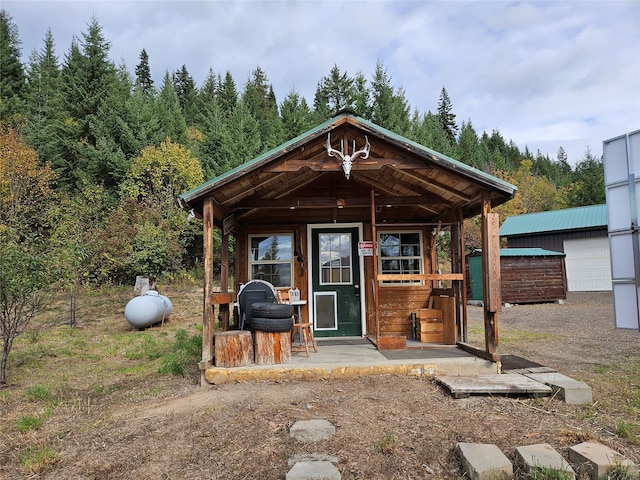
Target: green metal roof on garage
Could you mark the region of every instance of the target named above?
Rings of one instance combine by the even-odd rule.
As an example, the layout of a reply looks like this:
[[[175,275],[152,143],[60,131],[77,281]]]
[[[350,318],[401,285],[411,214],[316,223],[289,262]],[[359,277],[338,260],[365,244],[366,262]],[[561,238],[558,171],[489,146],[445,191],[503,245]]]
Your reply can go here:
[[[546,233],[552,232],[606,228],[608,224],[606,204],[580,207],[568,209],[539,212],[508,217],[500,228],[499,236],[506,237]]]

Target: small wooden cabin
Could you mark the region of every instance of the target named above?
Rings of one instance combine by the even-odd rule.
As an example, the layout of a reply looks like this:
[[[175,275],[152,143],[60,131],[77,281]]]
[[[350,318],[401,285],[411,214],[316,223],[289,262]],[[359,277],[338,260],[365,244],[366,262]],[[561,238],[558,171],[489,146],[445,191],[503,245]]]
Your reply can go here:
[[[456,340],[466,340],[466,301],[463,220],[482,214],[483,248],[487,265],[485,300],[488,356],[494,355],[497,342],[495,317],[499,304],[498,220],[490,209],[512,198],[517,187],[393,133],[345,110],[313,129],[268,152],[179,196],[181,206],[204,219],[204,264],[203,361],[200,368],[210,367],[215,305],[219,305],[219,328],[229,329],[229,306],[241,284],[256,278],[266,280],[279,289],[299,288],[301,298],[307,301],[300,315],[313,325],[315,337],[338,336],[368,337],[382,349],[387,339],[412,338],[412,313],[428,306],[431,289],[444,283],[455,295]],[[436,243],[443,229],[451,232],[451,274],[439,274],[436,262]],[[221,230],[221,293],[213,293],[213,229]],[[230,235],[235,238],[235,278],[228,284]]]
[[[549,302],[566,299],[565,253],[537,248],[509,248],[500,250],[501,296],[503,303],[526,303]],[[483,296],[482,271],[482,252],[476,251],[467,256],[469,273],[468,292],[472,300],[482,300]]]

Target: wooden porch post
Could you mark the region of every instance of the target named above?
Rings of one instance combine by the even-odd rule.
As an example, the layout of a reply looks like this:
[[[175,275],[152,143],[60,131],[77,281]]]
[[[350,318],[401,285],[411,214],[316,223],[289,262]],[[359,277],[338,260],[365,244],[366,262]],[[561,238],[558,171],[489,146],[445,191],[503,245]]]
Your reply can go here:
[[[461,273],[463,273],[463,279],[460,283],[461,295],[460,294],[462,309],[462,321],[460,337],[464,343],[468,341],[467,291],[466,257],[465,252],[465,241],[464,216],[462,211],[460,208],[458,211],[459,216],[460,236],[461,268]]]
[[[203,208],[203,241],[204,283],[203,287],[204,291],[203,297],[203,329],[202,360],[199,365],[201,372],[201,385],[205,385],[204,370],[212,365],[213,359],[214,311],[212,303],[213,283],[213,238],[214,218],[213,199],[209,197],[204,199]]]
[[[485,344],[487,354],[495,361],[500,360],[497,353],[498,341],[498,313],[501,308],[499,238],[499,219],[497,213],[490,213],[491,207],[490,199],[485,195],[482,206],[482,252],[483,286]]]
[[[457,219],[456,223],[451,225],[451,261],[452,273],[464,273],[462,227],[461,218],[462,214],[460,208],[456,213]],[[466,328],[466,303],[463,303],[464,286],[464,282],[452,282],[452,286],[456,302],[455,307],[456,329],[456,341],[464,340],[464,332]]]
[[[374,309],[376,332],[376,342],[378,342],[380,335],[379,310],[379,289],[378,274],[377,235],[375,209],[375,194],[373,188],[371,191],[371,220],[372,230],[373,252],[373,280]]]
[[[228,281],[229,269],[229,233],[224,231],[221,241],[221,285],[220,289],[221,293],[228,293],[229,291]],[[221,303],[219,306],[219,319],[222,331],[227,331],[229,327],[230,308],[228,303]]]

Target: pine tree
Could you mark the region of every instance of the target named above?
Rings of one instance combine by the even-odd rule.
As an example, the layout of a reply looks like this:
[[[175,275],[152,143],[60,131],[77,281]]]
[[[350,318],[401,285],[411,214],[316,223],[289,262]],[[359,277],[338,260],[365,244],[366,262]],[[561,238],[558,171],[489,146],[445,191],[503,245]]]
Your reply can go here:
[[[354,99],[353,103],[353,107],[356,113],[363,118],[370,119],[372,118],[372,113],[370,103],[371,103],[370,94],[366,79],[363,73],[359,72],[354,79],[353,88],[353,95]]]
[[[234,80],[229,70],[227,71],[223,80],[219,87],[218,97],[220,106],[225,115],[230,116],[236,106],[238,101],[238,91]]]
[[[64,115],[63,101],[61,93],[61,87],[60,66],[56,55],[53,35],[50,28],[45,35],[43,48],[39,53],[34,51],[30,57],[27,72],[27,94],[28,120],[25,130],[27,142],[34,147],[39,154],[40,159],[59,165],[64,161],[60,158],[63,150],[59,134],[62,130]]]
[[[145,49],[143,49],[140,54],[140,63],[135,67],[136,83],[135,81],[136,88],[140,90],[143,95],[148,97],[154,95],[154,87],[150,72],[149,61],[148,55]]]
[[[482,168],[482,166],[479,162],[478,149],[479,151],[479,139],[473,127],[471,120],[467,122],[463,121],[461,127],[458,145],[458,152],[456,158],[468,165],[478,168]]]
[[[573,207],[602,204],[606,202],[606,192],[604,178],[604,170],[603,161],[595,157],[587,147],[583,159],[576,166],[572,178],[572,182],[565,187],[566,203],[566,207]]]
[[[197,91],[194,80],[188,72],[186,67],[184,64],[181,69],[176,71],[172,77],[172,83],[182,112],[187,125],[194,125],[197,120]]]
[[[168,138],[175,143],[186,143],[186,135],[187,125],[181,109],[178,98],[172,84],[168,71],[164,77],[163,84],[156,103],[156,114],[160,124],[160,131],[163,138]]]
[[[393,118],[394,110],[393,106],[394,100],[394,91],[391,85],[389,76],[381,61],[378,60],[372,82],[372,111],[371,120],[376,124],[384,128],[392,129],[395,122]]]
[[[25,78],[24,69],[20,59],[21,54],[20,43],[17,26],[12,21],[12,17],[4,10],[0,10],[0,123],[17,125],[23,122],[21,118],[25,113]]]
[[[294,138],[310,129],[314,127],[313,115],[304,98],[293,89],[287,96],[280,107],[283,129],[285,136],[284,140],[288,140]]]
[[[341,73],[337,65],[334,65],[330,72],[329,76],[324,77],[318,84],[316,91],[316,96],[314,102],[314,106],[318,114],[324,116],[328,111],[330,116],[343,109],[348,108],[354,108],[354,80],[349,77],[347,73]]]
[[[458,127],[455,121],[455,114],[452,113],[452,105],[446,89],[443,86],[440,96],[438,106],[438,118],[442,128],[449,142],[453,145],[456,143],[456,138],[458,131]]]
[[[105,112],[111,115],[119,115],[123,110],[125,99],[121,93],[123,88],[115,66],[108,56],[110,44],[103,35],[101,27],[94,16],[88,27],[87,33],[83,33],[80,45],[74,40],[62,68],[62,89],[67,118],[64,123],[62,135],[65,140],[61,156],[64,160],[62,165],[55,165],[63,183],[70,187],[76,186],[81,179],[94,183],[114,185],[109,164],[114,162],[107,159],[114,147],[112,141],[103,137],[109,129],[100,128]]]
[[[257,121],[260,129],[261,145],[260,151],[265,151],[275,147],[282,142],[283,137],[281,121],[279,115],[277,103],[273,89],[269,83],[266,75],[259,65],[252,73],[251,77],[247,83],[243,94],[242,99],[251,114]]]

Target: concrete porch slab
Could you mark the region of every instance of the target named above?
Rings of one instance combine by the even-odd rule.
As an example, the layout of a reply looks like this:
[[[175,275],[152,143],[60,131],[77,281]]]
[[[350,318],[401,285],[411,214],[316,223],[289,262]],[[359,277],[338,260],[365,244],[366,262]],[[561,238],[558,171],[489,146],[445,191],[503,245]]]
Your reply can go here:
[[[324,345],[318,344],[318,353],[311,353],[308,358],[305,353],[293,353],[289,363],[270,365],[252,365],[240,367],[225,368],[212,366],[204,370],[204,377],[209,384],[221,384],[240,381],[316,380],[334,378],[352,378],[360,376],[391,375],[425,376],[444,375],[483,375],[497,373],[497,365],[454,347],[448,348],[425,349],[424,355],[409,359],[389,360],[371,344],[345,345]]]

